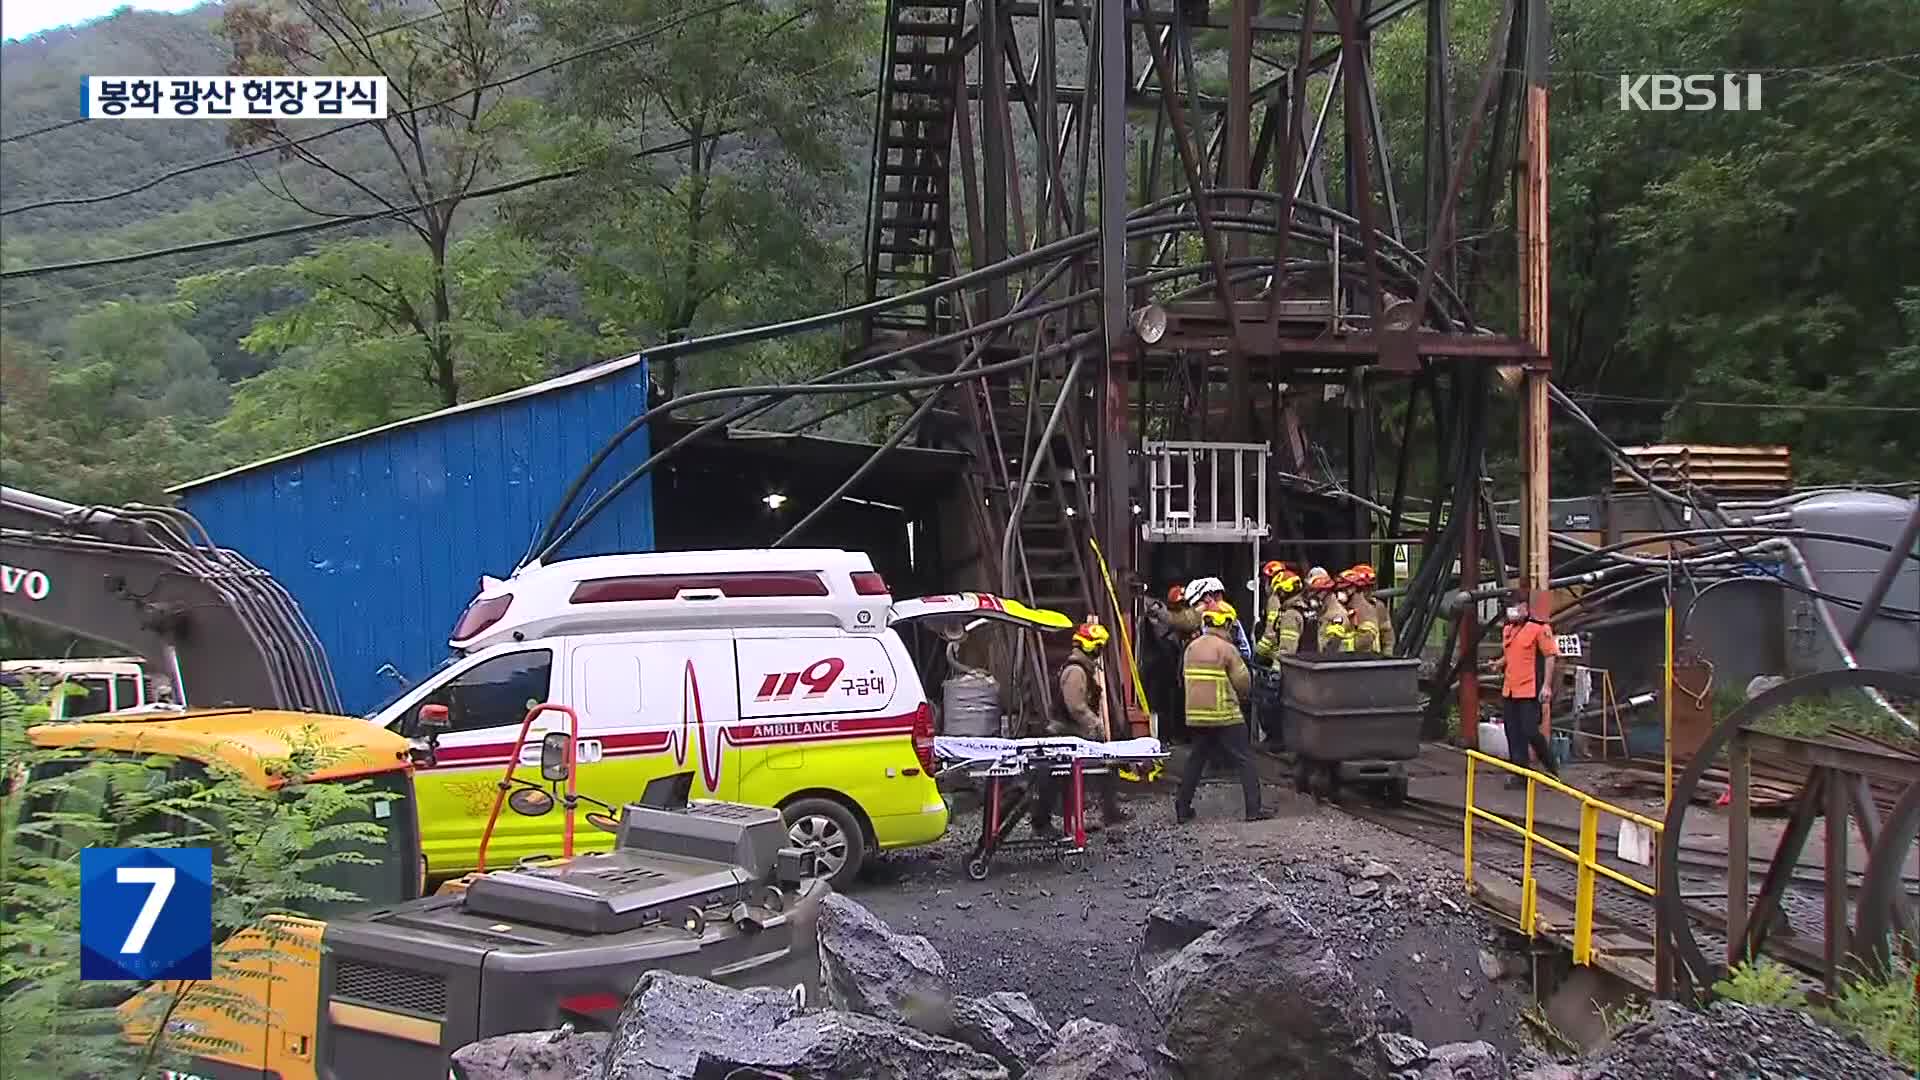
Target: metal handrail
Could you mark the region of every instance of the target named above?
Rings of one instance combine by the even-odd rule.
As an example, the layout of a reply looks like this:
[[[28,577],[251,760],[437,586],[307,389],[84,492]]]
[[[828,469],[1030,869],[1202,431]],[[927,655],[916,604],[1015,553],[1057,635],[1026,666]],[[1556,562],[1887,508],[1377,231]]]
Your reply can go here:
[[[1664,829],[1663,823],[1607,802],[1549,776],[1475,750],[1468,750],[1463,828],[1464,886],[1473,892],[1473,848],[1475,819],[1482,819],[1523,837],[1520,927],[1532,938],[1540,931],[1533,863],[1536,845],[1576,866],[1578,874],[1574,916],[1573,961],[1582,966],[1594,962],[1593,933],[1594,892],[1599,877],[1606,877],[1650,898],[1658,895],[1658,883],[1648,884],[1602,863],[1598,855],[1599,817],[1604,812],[1652,831],[1656,846]],[[1502,815],[1478,807],[1475,800],[1476,764],[1485,763],[1527,779],[1524,824],[1518,824]],[[1536,832],[1534,826],[1537,789],[1542,785],[1573,798],[1581,807],[1580,848],[1576,852]]]

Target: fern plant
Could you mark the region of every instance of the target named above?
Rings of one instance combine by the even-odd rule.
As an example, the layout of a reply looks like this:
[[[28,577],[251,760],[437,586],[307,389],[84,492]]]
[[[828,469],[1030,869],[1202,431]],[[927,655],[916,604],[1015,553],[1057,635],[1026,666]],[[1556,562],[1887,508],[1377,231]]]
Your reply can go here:
[[[1894,950],[1891,970],[1882,978],[1859,973],[1845,980],[1841,991],[1822,1012],[1824,1018],[1842,1029],[1856,1033],[1865,1041],[1900,1061],[1920,1076],[1920,972],[1913,961],[1899,950]]]
[[[219,1030],[264,1040],[267,1027],[304,1019],[273,1016],[264,1010],[272,979],[311,979],[317,937],[299,917],[325,914],[361,899],[350,885],[361,867],[408,874],[412,867],[391,864],[405,853],[381,850],[389,835],[377,821],[394,813],[395,792],[368,782],[313,782],[312,777],[357,751],[328,745],[312,725],[274,732],[289,752],[258,764],[279,783],[265,788],[214,754],[202,763],[160,757],[35,749],[25,730],[47,714],[0,687],[0,768],[13,780],[0,826],[0,1048],[0,1076],[30,1076],[52,1080],[107,1075],[145,1077],[182,1063],[187,1055],[233,1054],[243,1046]],[[213,902],[214,980],[162,984],[84,983],[79,980],[79,853],[84,847],[209,848],[214,854]]]
[[[1735,965],[1725,978],[1714,983],[1712,989],[1717,996],[1748,1005],[1805,1008],[1807,998],[1796,978],[1787,968],[1768,958],[1762,957]]]

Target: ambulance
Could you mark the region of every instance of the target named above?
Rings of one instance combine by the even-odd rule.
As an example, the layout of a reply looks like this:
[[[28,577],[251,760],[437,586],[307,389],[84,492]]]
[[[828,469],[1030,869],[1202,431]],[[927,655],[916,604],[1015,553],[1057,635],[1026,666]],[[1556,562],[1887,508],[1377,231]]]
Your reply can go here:
[[[522,740],[522,722],[537,703],[564,705],[576,716],[579,793],[615,807],[638,797],[651,779],[670,773],[693,772],[695,796],[781,808],[794,844],[816,850],[824,874],[841,889],[877,851],[931,843],[945,834],[950,812],[934,782],[934,716],[898,626],[915,619],[968,624],[983,618],[1048,632],[1072,628],[1067,616],[974,592],[896,601],[865,553],[779,549],[595,556],[527,567],[504,580],[487,577],[451,632],[452,659],[371,719],[417,743],[431,740],[431,762],[417,772],[417,798],[427,873],[435,880],[473,870],[506,762],[515,757],[537,775],[542,737],[573,722],[560,710],[542,710]],[[560,852],[560,815],[501,814],[487,846],[489,867]],[[584,829],[575,845],[589,850],[612,847],[612,834]]]

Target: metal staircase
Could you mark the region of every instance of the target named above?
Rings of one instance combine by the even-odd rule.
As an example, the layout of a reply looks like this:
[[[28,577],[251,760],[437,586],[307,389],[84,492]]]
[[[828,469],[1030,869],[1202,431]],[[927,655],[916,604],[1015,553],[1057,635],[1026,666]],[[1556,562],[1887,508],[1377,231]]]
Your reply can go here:
[[[866,244],[868,300],[900,295],[954,274],[953,239],[950,218],[950,159],[956,107],[965,73],[959,49],[966,0],[888,0],[885,54],[877,113]],[[867,339],[877,331],[933,332],[951,313],[944,302],[888,311],[867,320]]]

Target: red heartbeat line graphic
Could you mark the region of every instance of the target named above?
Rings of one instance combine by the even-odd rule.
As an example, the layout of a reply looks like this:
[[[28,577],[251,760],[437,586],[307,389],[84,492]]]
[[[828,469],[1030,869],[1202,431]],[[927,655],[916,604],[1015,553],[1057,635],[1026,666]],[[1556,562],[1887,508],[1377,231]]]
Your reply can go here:
[[[698,683],[692,660],[688,659],[684,668],[683,685],[683,711],[682,726],[675,741],[674,750],[677,767],[685,765],[692,740],[690,736],[698,740],[701,777],[709,792],[717,794],[720,790],[723,750],[721,743],[726,737],[724,728],[717,727],[710,738],[705,724]]]

